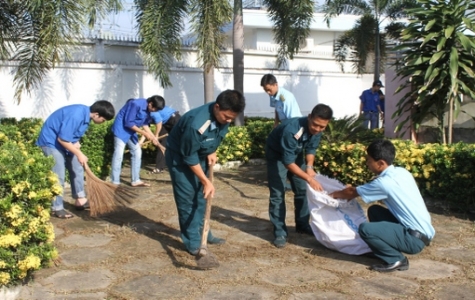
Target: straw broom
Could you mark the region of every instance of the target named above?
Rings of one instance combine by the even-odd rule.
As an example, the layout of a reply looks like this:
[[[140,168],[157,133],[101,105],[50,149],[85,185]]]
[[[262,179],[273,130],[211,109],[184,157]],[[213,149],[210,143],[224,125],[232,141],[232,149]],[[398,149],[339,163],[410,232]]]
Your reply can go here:
[[[99,178],[92,172],[87,164],[85,164],[86,183],[86,194],[87,192],[90,208],[90,215],[94,217],[95,216],[109,213],[114,211],[119,208],[120,205],[130,204],[132,200],[138,197],[137,191],[128,187],[123,186],[104,181]],[[169,134],[165,134],[157,138],[160,139],[165,137]]]
[[[95,176],[95,175],[90,169],[86,163],[85,167],[86,181],[86,194],[87,192],[90,208],[90,214],[92,217],[112,212],[119,208],[119,204],[124,205],[127,203],[131,203],[132,200],[138,197],[138,195],[136,191],[121,185],[116,185],[110,182],[106,182]]]

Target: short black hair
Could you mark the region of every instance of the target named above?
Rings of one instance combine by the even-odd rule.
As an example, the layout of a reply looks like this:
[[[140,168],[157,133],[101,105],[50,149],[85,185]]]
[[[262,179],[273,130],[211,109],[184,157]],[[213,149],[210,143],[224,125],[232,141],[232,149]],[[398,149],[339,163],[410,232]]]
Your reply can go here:
[[[223,111],[224,110],[228,110],[232,111],[236,113],[240,113],[244,111],[245,105],[245,99],[241,92],[237,90],[229,90],[229,89],[224,91],[219,94],[216,100],[216,102],[219,106],[219,110]]]
[[[153,105],[151,106],[157,109],[157,110],[161,110],[164,108],[165,104],[165,99],[161,96],[157,95],[153,95],[155,96],[152,96],[147,99],[147,103],[151,103]]]
[[[394,161],[396,152],[395,146],[393,144],[390,140],[382,139],[376,139],[368,146],[367,150],[367,154],[376,161],[380,160],[384,160],[388,165],[392,165]]]
[[[331,120],[333,116],[333,112],[331,108],[327,105],[323,104],[317,104],[313,109],[310,115],[311,120],[312,119],[319,118],[325,120]]]
[[[263,76],[261,80],[261,86],[263,87],[267,85],[272,85],[277,84],[277,81],[275,76],[271,74],[267,74]]]
[[[97,113],[100,117],[104,117],[104,119],[109,120],[113,119],[115,115],[115,110],[113,104],[106,100],[98,100],[91,106],[90,107],[90,112],[93,113]]]

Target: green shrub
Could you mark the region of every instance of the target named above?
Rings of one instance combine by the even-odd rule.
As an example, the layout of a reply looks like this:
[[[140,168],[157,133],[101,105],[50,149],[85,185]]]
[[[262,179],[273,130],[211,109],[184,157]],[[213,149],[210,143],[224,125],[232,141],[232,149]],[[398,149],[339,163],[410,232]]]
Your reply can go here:
[[[273,129],[274,121],[270,120],[260,121],[262,120],[251,121],[249,120],[246,125],[247,130],[251,141],[251,151],[250,158],[265,158],[265,146],[267,137]]]
[[[54,233],[53,227],[50,221],[50,210],[52,199],[63,191],[56,176],[52,171],[53,160],[44,156],[40,149],[30,144],[12,141],[2,132],[0,132],[0,262],[0,285],[10,285],[19,283],[33,271],[50,264],[57,256],[57,252],[53,245]]]
[[[245,162],[249,160],[249,157],[251,153],[251,139],[247,129],[245,126],[240,126],[236,127],[234,126],[229,128],[229,131],[223,140],[221,144],[217,150],[218,163],[224,163],[228,161],[233,161],[237,160]]]
[[[98,124],[91,124],[85,134],[80,140],[81,146],[81,150],[88,158],[88,165],[93,172],[99,177],[104,178],[110,174],[113,153],[114,151],[114,137],[111,128],[113,120]]]
[[[455,208],[464,209],[474,204],[475,192],[473,171],[475,167],[475,145],[460,143],[451,145],[427,144],[415,144],[410,141],[393,140],[396,150],[396,156],[394,165],[406,168],[414,177],[422,194],[446,201]],[[346,184],[359,185],[366,183],[374,177],[365,164],[366,144],[344,142],[331,144],[323,142],[317,150],[316,155],[315,165],[321,173],[337,179]]]

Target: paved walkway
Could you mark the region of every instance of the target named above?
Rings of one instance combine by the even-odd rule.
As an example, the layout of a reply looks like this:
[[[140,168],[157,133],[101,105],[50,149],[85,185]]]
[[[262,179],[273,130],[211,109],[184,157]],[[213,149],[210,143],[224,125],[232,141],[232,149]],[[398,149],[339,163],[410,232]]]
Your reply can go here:
[[[179,237],[177,217],[168,173],[156,175],[146,174],[153,166],[143,169],[143,178],[151,183],[153,187],[140,189],[141,197],[124,210],[101,218],[90,218],[87,212],[74,212],[77,216],[70,220],[53,219],[60,258],[56,265],[36,272],[32,281],[12,291],[18,294],[11,299],[229,299],[450,299],[473,299],[475,292],[475,226],[473,221],[445,213],[431,213],[437,234],[431,246],[418,255],[409,257],[411,267],[408,271],[382,274],[368,270],[370,264],[377,263],[376,259],[345,255],[324,248],[311,236],[296,234],[293,219],[292,192],[287,194],[287,220],[290,232],[288,245],[281,250],[272,246],[271,224],[268,220],[268,195],[264,166],[245,166],[235,170],[219,171],[215,173],[216,194],[213,208],[211,225],[215,235],[227,239],[226,245],[209,247],[222,264],[218,269],[205,271],[197,270],[195,259],[186,252]],[[123,180],[129,182],[125,170]]]

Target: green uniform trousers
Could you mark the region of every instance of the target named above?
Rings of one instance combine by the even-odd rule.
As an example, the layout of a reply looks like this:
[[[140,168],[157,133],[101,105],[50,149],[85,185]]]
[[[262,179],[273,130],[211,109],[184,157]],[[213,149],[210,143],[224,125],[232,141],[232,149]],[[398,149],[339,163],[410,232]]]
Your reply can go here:
[[[204,215],[206,207],[206,200],[203,195],[203,186],[196,176],[192,171],[189,166],[180,162],[181,156],[173,151],[167,150],[165,156],[167,165],[172,181],[174,197],[178,213],[181,237],[186,248],[190,253],[200,248],[201,244],[201,238],[204,221]],[[206,161],[202,160],[200,164],[204,171],[208,172]],[[210,229],[207,239],[209,240],[213,238],[212,234]]]
[[[425,245],[420,239],[415,237],[409,233],[407,228],[402,225],[387,208],[379,205],[374,205],[369,207],[368,212],[368,218],[370,222],[366,222],[359,225],[359,233],[361,237],[368,245],[376,256],[384,261],[388,264],[391,264],[404,259],[404,255],[400,252],[411,254],[416,254],[422,251]]]
[[[269,217],[274,226],[274,233],[275,237],[283,236],[287,237],[288,233],[285,221],[286,215],[285,193],[286,179],[289,179],[294,195],[294,208],[296,228],[298,231],[309,227],[309,212],[306,194],[306,182],[302,179],[290,172],[280,160],[267,157],[267,167],[268,185],[270,194],[269,203]],[[294,163],[302,167],[304,163],[303,155],[299,155]]]

